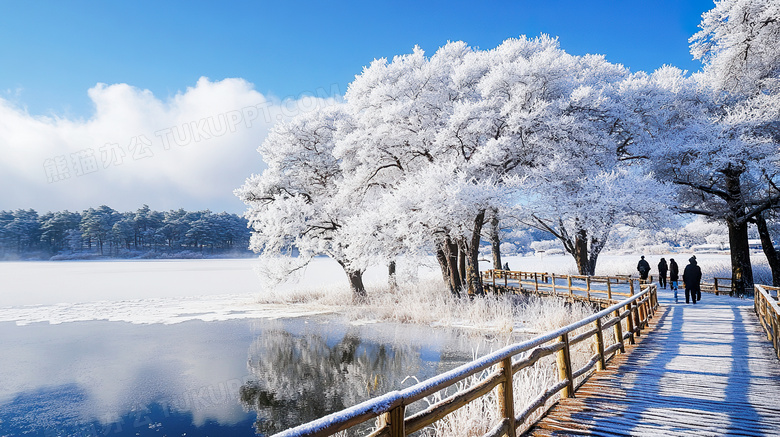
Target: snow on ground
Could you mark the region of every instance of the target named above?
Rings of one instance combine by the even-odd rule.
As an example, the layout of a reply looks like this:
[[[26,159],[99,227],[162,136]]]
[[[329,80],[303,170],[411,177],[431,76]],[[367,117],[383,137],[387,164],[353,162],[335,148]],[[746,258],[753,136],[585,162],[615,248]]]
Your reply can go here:
[[[258,299],[266,292],[256,270],[259,262],[255,259],[213,259],[207,260],[83,261],[51,262],[0,262],[0,322],[11,321],[21,324],[37,322],[61,323],[73,321],[104,320],[124,321],[134,323],[177,323],[189,320],[223,320],[247,318],[291,317],[328,312],[333,309],[309,305],[305,308],[275,304],[257,304]],[[291,293],[303,289],[323,289],[346,284],[346,275],[337,263],[327,258],[317,258],[310,264],[300,282],[281,284],[273,290],[277,293]],[[386,282],[385,269],[377,267],[366,272],[366,284]]]
[[[224,320],[246,318],[292,317],[333,311],[334,306],[308,305],[304,308],[293,305],[281,305],[263,297],[272,294],[277,296],[321,292],[347,287],[346,276],[338,264],[327,258],[317,258],[307,268],[299,282],[279,285],[272,290],[265,288],[257,272],[258,262],[254,259],[35,262],[0,262],[0,321],[22,324],[37,322],[61,323],[70,321],[111,320],[139,323],[176,323],[188,320]],[[557,255],[541,257],[508,256],[504,258],[512,270],[548,272],[562,274],[577,273],[572,256]],[[596,274],[634,274],[639,255],[601,255]],[[721,254],[697,254],[706,281],[715,275],[728,276],[729,256]],[[366,272],[365,280],[369,292],[387,283],[385,267],[373,267]],[[441,273],[432,258],[420,262],[416,276],[423,280],[437,277]],[[691,254],[647,255],[653,270],[662,256],[676,259],[682,270]],[[490,262],[481,262],[481,269],[490,269]],[[761,263],[761,257],[757,255],[753,262]]]

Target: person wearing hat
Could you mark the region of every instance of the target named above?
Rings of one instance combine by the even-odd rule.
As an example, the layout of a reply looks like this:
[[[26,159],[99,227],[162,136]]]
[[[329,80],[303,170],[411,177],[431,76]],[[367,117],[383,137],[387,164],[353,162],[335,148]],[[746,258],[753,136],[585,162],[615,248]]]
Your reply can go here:
[[[683,275],[683,280],[685,287],[685,291],[686,303],[689,303],[689,295],[690,295],[695,305],[697,300],[701,300],[701,294],[700,283],[702,275],[701,269],[697,264],[695,255],[689,259],[689,263],[685,268]]]
[[[644,256],[641,256],[641,258],[637,266],[637,269],[640,274],[640,280],[647,280],[650,269],[650,264],[646,261]]]

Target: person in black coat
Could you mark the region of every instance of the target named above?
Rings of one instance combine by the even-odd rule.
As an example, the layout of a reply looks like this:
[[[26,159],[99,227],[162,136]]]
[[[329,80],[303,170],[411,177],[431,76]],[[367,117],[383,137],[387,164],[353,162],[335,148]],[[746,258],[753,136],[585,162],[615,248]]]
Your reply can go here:
[[[697,300],[701,300],[701,296],[700,283],[702,274],[701,269],[697,264],[696,257],[692,256],[689,260],[689,263],[686,267],[683,274],[683,279],[685,286],[686,303],[689,303],[689,295],[691,296],[694,304],[695,304]]]
[[[678,287],[679,269],[678,265],[674,259],[670,257],[669,266],[669,283],[670,289],[674,291],[675,301],[678,297],[677,295]]]
[[[659,285],[664,289],[666,289],[667,281],[667,276],[668,266],[665,258],[661,258],[661,259],[658,265],[659,279]]]
[[[650,264],[646,261],[644,256],[641,256],[641,258],[639,262],[638,261],[637,269],[640,274],[640,279],[643,280],[647,280],[650,269]]]

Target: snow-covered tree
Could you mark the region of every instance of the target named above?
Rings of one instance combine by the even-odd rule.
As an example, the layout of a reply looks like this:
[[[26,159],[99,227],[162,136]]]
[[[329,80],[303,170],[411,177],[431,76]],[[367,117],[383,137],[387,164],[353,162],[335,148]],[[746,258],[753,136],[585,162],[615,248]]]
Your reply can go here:
[[[277,275],[277,280],[283,280],[292,273],[304,267],[315,256],[326,255],[337,261],[347,274],[351,288],[357,298],[365,295],[362,275],[366,267],[365,259],[354,255],[354,242],[349,239],[349,229],[345,229],[350,217],[361,212],[360,194],[344,188],[341,162],[332,154],[336,139],[349,124],[349,117],[342,106],[333,106],[301,115],[289,122],[276,125],[258,150],[269,167],[261,174],[250,177],[236,193],[249,207],[245,215],[253,231],[249,247],[262,254],[260,258],[275,265],[267,273]]]
[[[512,106],[508,129],[520,132],[519,140],[532,146],[537,156],[526,160],[526,190],[520,198],[520,216],[525,216],[526,223],[549,232],[561,240],[567,252],[574,256],[580,274],[594,274],[598,256],[606,243],[613,226],[620,223],[652,221],[664,207],[663,191],[643,166],[646,157],[639,146],[651,140],[647,133],[647,120],[653,117],[653,107],[646,97],[651,80],[644,74],[632,75],[621,66],[609,63],[603,57],[590,55],[580,57],[567,54],[553,43],[545,50],[511,60],[500,72],[505,72],[498,82],[505,90],[501,93]]]
[[[677,104],[659,109],[674,115],[667,120],[667,148],[659,151],[659,175],[679,186],[678,199],[680,212],[702,215],[723,222],[728,226],[732,265],[732,283],[739,293],[752,289],[753,282],[748,243],[748,224],[760,217],[767,209],[776,207],[780,201],[778,162],[778,144],[780,140],[780,123],[777,116],[780,106],[780,7],[775,0],[724,0],[716,2],[715,8],[704,14],[700,31],[691,38],[691,53],[704,62],[704,68],[683,87],[676,90]]]
[[[111,234],[114,224],[121,219],[121,215],[115,210],[105,205],[102,205],[96,209],[90,208],[83,213],[80,225],[83,238],[87,239],[88,244],[91,248],[92,241],[96,242],[101,255],[104,255],[104,244],[111,241]]]
[[[43,215],[40,219],[41,223],[41,241],[48,246],[52,253],[54,253],[67,247],[67,230],[78,228],[81,218],[80,214],[76,213],[72,213],[66,210],[61,212],[56,212]]]

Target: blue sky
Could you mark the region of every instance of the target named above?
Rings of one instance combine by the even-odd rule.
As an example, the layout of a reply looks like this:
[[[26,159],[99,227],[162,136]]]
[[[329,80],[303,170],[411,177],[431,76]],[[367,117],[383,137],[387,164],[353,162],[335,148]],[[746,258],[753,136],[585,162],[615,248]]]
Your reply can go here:
[[[235,108],[236,102],[297,98],[304,94],[344,93],[351,79],[374,59],[409,53],[416,44],[430,54],[448,41],[461,40],[483,49],[493,48],[507,38],[544,33],[559,37],[562,48],[572,54],[598,53],[633,70],[651,71],[667,63],[693,72],[701,68],[688,51],[688,38],[696,32],[702,13],[714,7],[712,0],[678,1],[562,0],[499,2],[420,2],[404,1],[322,2],[276,1],[272,2],[48,1],[32,2],[0,0],[0,110],[7,121],[5,131],[0,119],[0,147],[7,170],[0,161],[0,184],[14,184],[21,190],[15,198],[0,193],[0,208],[79,209],[104,203],[133,209],[145,202],[159,209],[183,207],[239,210],[243,208],[230,192],[252,172],[261,172],[263,164],[255,152],[269,126],[232,138],[229,149],[254,154],[235,157],[248,165],[218,169],[213,184],[224,184],[222,190],[201,195],[180,190],[193,181],[178,180],[165,169],[201,159],[213,163],[215,155],[180,154],[170,162],[155,158],[157,165],[109,165],[101,169],[112,178],[92,176],[77,178],[72,167],[69,179],[55,184],[43,168],[48,159],[91,148],[97,153],[101,146],[113,141],[125,148],[140,133],[154,140],[154,130],[205,117],[189,113],[185,105],[199,98],[200,106],[219,105],[215,96],[224,95]],[[155,125],[123,124],[123,118],[137,119],[147,111],[143,105],[165,108],[169,117]],[[121,137],[107,138],[94,131],[125,130]],[[98,190],[98,185],[122,190],[121,202],[113,191]],[[18,125],[30,125],[28,133],[9,133]],[[52,131],[38,139],[41,126]],[[78,199],[65,194],[78,191]],[[221,82],[230,77],[241,81]],[[202,165],[191,172],[205,171]]]
[[[253,83],[258,91],[284,97],[338,85],[342,90],[372,59],[410,52],[416,43],[430,54],[449,40],[461,40],[484,49],[497,46],[503,40],[523,34],[533,36],[543,33],[560,36],[562,48],[573,54],[599,53],[634,70],[652,71],[665,63],[695,71],[701,65],[690,57],[687,40],[696,30],[702,13],[712,7],[712,0],[685,1],[669,0],[612,0],[590,1],[553,0],[549,1],[471,2],[362,1],[358,2],[165,2],[155,1],[109,2],[97,1],[3,2],[0,20],[0,87],[8,98],[37,114],[53,113],[88,116],[92,105],[85,91],[97,83],[124,83],[150,90],[162,98],[193,85],[201,75],[216,80],[237,76]]]

